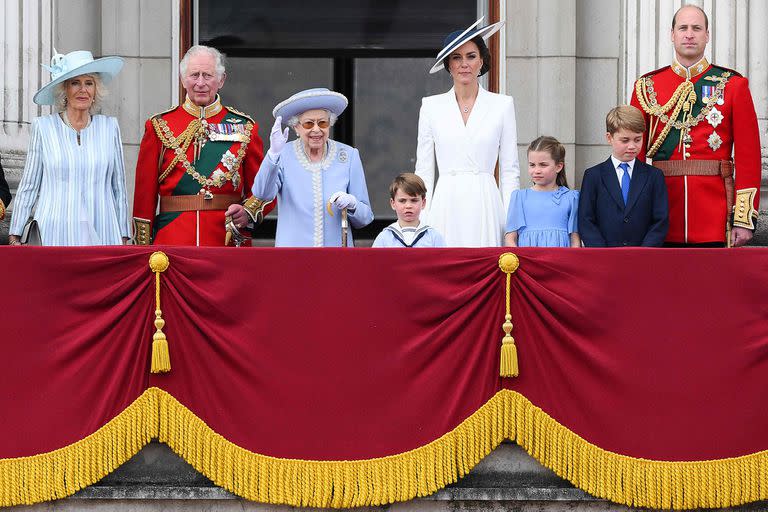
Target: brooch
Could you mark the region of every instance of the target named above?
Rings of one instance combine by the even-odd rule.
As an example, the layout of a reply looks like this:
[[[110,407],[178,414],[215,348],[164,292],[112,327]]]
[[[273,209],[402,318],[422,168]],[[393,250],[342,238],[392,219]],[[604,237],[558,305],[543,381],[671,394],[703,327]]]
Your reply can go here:
[[[715,132],[714,132],[708,137],[707,141],[711,149],[714,151],[718,150],[721,147],[722,141],[721,137]]]
[[[212,184],[217,187],[221,187],[225,183],[226,179],[224,172],[217,168],[211,175]]]
[[[235,164],[237,160],[235,155],[231,151],[227,150],[223,155],[221,161],[223,165],[227,170],[232,171]]]
[[[341,163],[345,163],[348,159],[348,156],[347,151],[342,149],[339,153],[339,160]]]
[[[715,128],[723,121],[724,117],[720,111],[715,107],[713,107],[706,117],[709,124],[714,128]]]

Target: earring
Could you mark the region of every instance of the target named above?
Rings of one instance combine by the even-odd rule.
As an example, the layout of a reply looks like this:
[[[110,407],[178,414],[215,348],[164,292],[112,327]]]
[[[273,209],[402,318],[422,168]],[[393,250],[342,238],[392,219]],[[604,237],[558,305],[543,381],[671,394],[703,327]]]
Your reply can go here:
[[[65,97],[63,102],[64,106],[65,107],[66,107],[68,103],[68,99]]]

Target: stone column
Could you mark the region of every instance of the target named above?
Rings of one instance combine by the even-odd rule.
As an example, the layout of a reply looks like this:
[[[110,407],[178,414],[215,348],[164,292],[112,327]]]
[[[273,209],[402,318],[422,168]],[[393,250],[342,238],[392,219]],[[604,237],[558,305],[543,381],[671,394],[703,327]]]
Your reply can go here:
[[[575,97],[576,116],[575,183],[571,181],[572,186],[580,188],[584,170],[605,160],[611,152],[605,137],[605,116],[610,109],[625,101],[619,91],[619,57],[621,50],[621,5],[614,0],[579,0],[577,4],[576,23],[576,87],[573,93]]]
[[[126,62],[122,72],[110,86],[110,95],[104,106],[105,113],[118,117],[124,148],[129,209],[132,208],[136,161],[146,119],[152,114],[166,110],[172,106],[173,89],[177,87],[176,71],[172,69],[174,33],[178,33],[178,28],[172,26],[174,0],[135,0],[128,2],[117,0],[98,0],[101,4],[100,37],[103,55],[119,55],[125,58]]]
[[[507,0],[506,7],[507,30],[506,45],[506,93],[515,97],[519,151],[521,167],[521,187],[529,186],[526,150],[528,144],[539,135],[553,135],[566,146],[567,154],[566,168],[570,182],[574,183],[575,118],[576,40],[574,19],[577,11],[577,2],[573,0]]]
[[[52,35],[52,0],[6,0],[0,3],[0,39],[3,43],[0,49],[0,74],[3,78],[3,84],[0,90],[0,156],[7,180],[14,194],[22,174],[29,137],[29,126],[33,118],[49,112],[49,108],[41,108],[32,101],[34,94],[46,80],[40,64],[50,62]],[[7,244],[7,233],[13,204],[0,226],[0,243]]]

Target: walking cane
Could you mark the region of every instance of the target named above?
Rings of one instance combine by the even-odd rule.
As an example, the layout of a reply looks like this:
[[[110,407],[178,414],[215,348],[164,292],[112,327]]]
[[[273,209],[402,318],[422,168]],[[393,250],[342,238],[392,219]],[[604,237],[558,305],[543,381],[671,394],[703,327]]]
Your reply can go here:
[[[347,208],[343,208],[341,211],[341,247],[348,247],[348,215]]]
[[[341,208],[341,247],[348,247],[348,231],[349,227],[348,222],[348,215],[347,208]],[[330,201],[326,204],[326,210],[332,218],[334,216],[332,207]]]

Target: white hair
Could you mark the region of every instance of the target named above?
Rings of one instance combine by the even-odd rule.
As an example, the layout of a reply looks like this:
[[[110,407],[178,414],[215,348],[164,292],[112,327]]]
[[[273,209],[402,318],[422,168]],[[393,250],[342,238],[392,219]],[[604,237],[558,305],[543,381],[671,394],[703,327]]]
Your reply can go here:
[[[330,126],[334,126],[338,118],[336,114],[326,109],[319,109],[326,112],[329,116],[329,122]],[[294,128],[299,124],[299,115],[295,115],[288,119],[287,123],[286,123],[289,127]]]
[[[184,78],[185,77],[189,60],[192,56],[200,54],[206,54],[214,58],[215,62],[215,70],[217,78],[221,79],[225,73],[225,60],[224,55],[215,48],[202,45],[195,45],[188,50],[179,64],[179,69],[180,77]]]
[[[88,111],[92,114],[100,110],[101,104],[104,98],[108,95],[108,91],[98,73],[92,73],[94,74],[78,75],[81,76],[89,76],[93,78],[95,86],[94,101]],[[57,112],[61,112],[66,109],[67,99],[67,83],[77,77],[73,77],[56,85],[54,89],[54,110]]]

